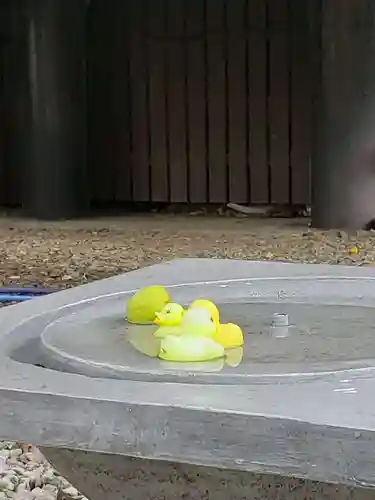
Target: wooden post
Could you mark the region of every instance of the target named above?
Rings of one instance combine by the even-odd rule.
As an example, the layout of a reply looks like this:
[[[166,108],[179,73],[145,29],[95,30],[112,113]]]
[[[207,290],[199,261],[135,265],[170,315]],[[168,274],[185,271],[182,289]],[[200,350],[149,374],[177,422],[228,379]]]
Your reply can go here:
[[[320,69],[315,128],[316,139],[312,163],[312,187],[313,191],[312,218],[313,228],[348,228],[359,229],[365,227],[375,216],[375,14],[375,2],[371,0],[325,0],[320,2]]]
[[[24,175],[24,208],[30,216],[45,219],[71,218],[83,213],[88,207],[89,202],[86,169],[86,97],[85,84],[86,76],[85,47],[86,0],[30,0],[28,32],[29,46],[29,73],[31,104],[30,135],[30,160]]]

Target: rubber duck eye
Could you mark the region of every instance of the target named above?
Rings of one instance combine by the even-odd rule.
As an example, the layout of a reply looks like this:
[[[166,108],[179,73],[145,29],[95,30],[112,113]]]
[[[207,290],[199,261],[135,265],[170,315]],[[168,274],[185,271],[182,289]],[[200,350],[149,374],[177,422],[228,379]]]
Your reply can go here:
[[[171,310],[170,309],[166,309],[165,313],[166,311],[166,314],[170,314],[171,312]]]

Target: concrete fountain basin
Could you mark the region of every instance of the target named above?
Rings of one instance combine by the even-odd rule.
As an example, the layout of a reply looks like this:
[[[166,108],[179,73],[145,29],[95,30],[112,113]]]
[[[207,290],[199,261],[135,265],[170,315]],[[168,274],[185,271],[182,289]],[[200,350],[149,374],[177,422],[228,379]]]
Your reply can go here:
[[[198,259],[187,259],[162,264],[41,298],[19,305],[1,309],[0,396],[0,437],[35,443],[60,472],[92,500],[106,497],[111,499],[176,498],[254,499],[267,498],[332,498],[337,494],[335,484],[371,488],[375,485],[374,433],[375,345],[375,274],[369,269],[351,267]],[[165,363],[154,357],[149,328],[129,327],[124,320],[125,302],[135,289],[154,283],[167,285],[174,300],[186,304],[201,295],[214,300],[222,310],[223,320],[238,322],[244,329],[245,345],[242,353],[232,353],[231,361],[186,365]],[[345,498],[373,498],[373,490],[345,489]],[[271,327],[275,313],[288,314],[287,327]],[[315,484],[310,481],[319,481],[332,484]]]

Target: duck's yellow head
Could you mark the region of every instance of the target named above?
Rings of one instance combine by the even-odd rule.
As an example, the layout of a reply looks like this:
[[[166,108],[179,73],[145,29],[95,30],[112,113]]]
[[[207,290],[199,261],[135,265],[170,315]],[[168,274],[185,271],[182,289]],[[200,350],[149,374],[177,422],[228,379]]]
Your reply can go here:
[[[160,312],[155,313],[155,318],[154,323],[160,326],[178,326],[181,322],[182,318],[184,314],[184,310],[182,306],[176,303],[167,303]]]
[[[188,309],[183,316],[181,324],[182,334],[186,334],[199,336],[210,337],[214,335],[217,329],[217,327],[214,321],[210,312],[206,309],[198,307],[194,307]]]
[[[219,315],[219,311],[217,307],[212,301],[205,299],[198,299],[194,301],[193,301],[189,307],[189,309],[194,308],[199,308],[207,310],[210,314],[214,323],[218,328],[220,318]]]

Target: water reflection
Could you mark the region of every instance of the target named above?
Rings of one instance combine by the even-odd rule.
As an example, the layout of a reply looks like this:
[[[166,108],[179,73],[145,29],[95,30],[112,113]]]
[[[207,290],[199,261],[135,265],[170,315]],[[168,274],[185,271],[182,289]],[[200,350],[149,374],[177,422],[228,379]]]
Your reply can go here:
[[[153,334],[155,330],[155,327],[142,326],[136,327],[132,326],[128,331],[128,340],[131,345],[139,352],[149,357],[154,358],[158,356],[160,350],[160,346],[161,340],[156,338]]]
[[[192,372],[204,372],[209,373],[220,372],[226,366],[234,368],[238,367],[241,363],[243,359],[243,347],[226,349],[224,358],[211,361],[194,362],[190,363],[184,362],[178,362],[160,361],[160,367],[167,370],[175,370]],[[155,327],[142,325],[136,326],[132,324],[128,331],[127,340],[136,351],[148,357],[157,358],[160,350],[161,339],[157,339],[154,335]]]

